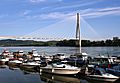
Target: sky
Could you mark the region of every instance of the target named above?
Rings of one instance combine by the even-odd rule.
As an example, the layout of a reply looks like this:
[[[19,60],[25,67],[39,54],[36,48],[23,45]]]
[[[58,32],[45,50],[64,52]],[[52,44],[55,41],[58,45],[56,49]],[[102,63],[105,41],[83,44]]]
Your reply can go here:
[[[81,18],[80,24],[81,32],[83,40],[84,39],[97,40],[102,39],[106,39],[111,38],[115,36],[120,37],[120,0],[0,0],[0,36],[26,36],[41,37],[45,38],[43,37],[67,38],[71,38],[75,37],[76,19],[76,13],[80,13],[80,20]]]

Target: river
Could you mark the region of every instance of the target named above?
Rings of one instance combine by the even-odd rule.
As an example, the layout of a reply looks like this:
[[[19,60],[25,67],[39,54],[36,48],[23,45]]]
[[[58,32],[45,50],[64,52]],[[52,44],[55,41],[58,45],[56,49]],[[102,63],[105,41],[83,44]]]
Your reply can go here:
[[[32,70],[17,68],[10,66],[4,65],[0,65],[0,83],[94,83],[92,82],[86,81],[86,80],[82,78],[70,77],[66,76],[62,76],[47,74],[43,74],[43,73],[41,74],[33,70]],[[0,54],[5,49],[9,50],[10,52],[19,51],[17,50],[22,50],[26,53],[32,50],[32,49],[36,49],[37,50],[39,54],[44,53],[51,54],[60,53],[64,53],[70,55],[68,54],[73,54],[77,52],[79,52],[79,48],[77,47],[0,47]],[[82,47],[82,52],[85,52],[89,54],[89,56],[96,56],[100,54],[103,55],[107,56],[108,54],[111,55],[120,55],[120,47]],[[104,82],[99,82],[102,83]]]

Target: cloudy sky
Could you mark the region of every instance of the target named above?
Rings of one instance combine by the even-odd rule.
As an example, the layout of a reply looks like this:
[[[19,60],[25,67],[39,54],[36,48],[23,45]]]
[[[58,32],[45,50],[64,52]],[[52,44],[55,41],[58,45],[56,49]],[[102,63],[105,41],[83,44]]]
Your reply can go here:
[[[98,39],[113,38],[111,37],[116,36],[120,37],[120,0],[0,0],[0,36],[19,36],[28,35],[33,36],[31,35],[43,37],[51,36],[50,37],[56,36],[54,37],[75,37],[75,36],[76,21],[74,17],[78,11],[79,14],[80,12],[81,20],[82,37],[88,39]]]

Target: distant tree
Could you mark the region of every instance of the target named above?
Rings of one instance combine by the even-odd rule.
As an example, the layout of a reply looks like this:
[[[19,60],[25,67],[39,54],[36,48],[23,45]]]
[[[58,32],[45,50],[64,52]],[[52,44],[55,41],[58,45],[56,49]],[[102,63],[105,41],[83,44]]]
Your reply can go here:
[[[113,44],[112,45],[112,40],[108,39],[110,40],[106,40],[105,43],[106,46],[112,46]]]
[[[67,40],[57,41],[50,41],[44,42],[46,41],[40,41],[26,40],[19,40],[7,39],[5,40],[0,40],[0,46],[69,46],[74,47],[75,46],[79,46],[79,41],[74,39]],[[97,41],[83,40],[81,42],[82,46],[120,46],[120,39],[118,37],[114,37],[113,40],[108,39],[104,41],[103,40],[99,41]]]
[[[82,46],[91,46],[90,43],[91,45],[90,41],[91,40],[82,40]]]

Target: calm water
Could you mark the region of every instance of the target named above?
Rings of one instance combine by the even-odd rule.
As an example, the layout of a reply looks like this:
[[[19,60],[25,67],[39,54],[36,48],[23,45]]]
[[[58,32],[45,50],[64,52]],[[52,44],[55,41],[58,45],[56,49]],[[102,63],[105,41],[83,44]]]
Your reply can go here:
[[[0,53],[5,49],[7,49],[11,51],[12,52],[20,50],[24,50],[25,53],[27,53],[27,52],[32,50],[34,48],[40,53],[44,53],[51,54],[60,53],[73,54],[77,52],[79,52],[79,48],[75,47],[0,47]],[[109,53],[111,55],[120,55],[120,47],[82,47],[82,52],[86,52],[87,53],[91,56],[96,56],[100,54],[103,55],[107,55]]]
[[[89,82],[82,78],[73,77],[63,76],[54,75],[48,74],[40,74],[34,70],[32,70],[21,68],[17,68],[14,66],[12,66],[0,65],[0,83],[89,83],[93,83],[93,81],[91,82],[89,80]],[[31,49],[35,48],[40,54],[45,52],[45,53],[49,54],[62,53],[71,54],[75,53],[79,51],[79,48],[74,47],[0,47],[0,52],[1,52],[5,49],[7,49],[11,51],[11,52],[21,50],[21,49],[25,51],[24,52],[28,53],[26,52],[33,50]],[[107,55],[108,52],[111,55],[120,55],[120,47],[83,47],[82,50],[82,52],[86,52],[91,56],[96,56],[100,54],[103,55]],[[95,81],[94,83],[97,83]],[[99,83],[104,83],[102,82],[101,82]]]

